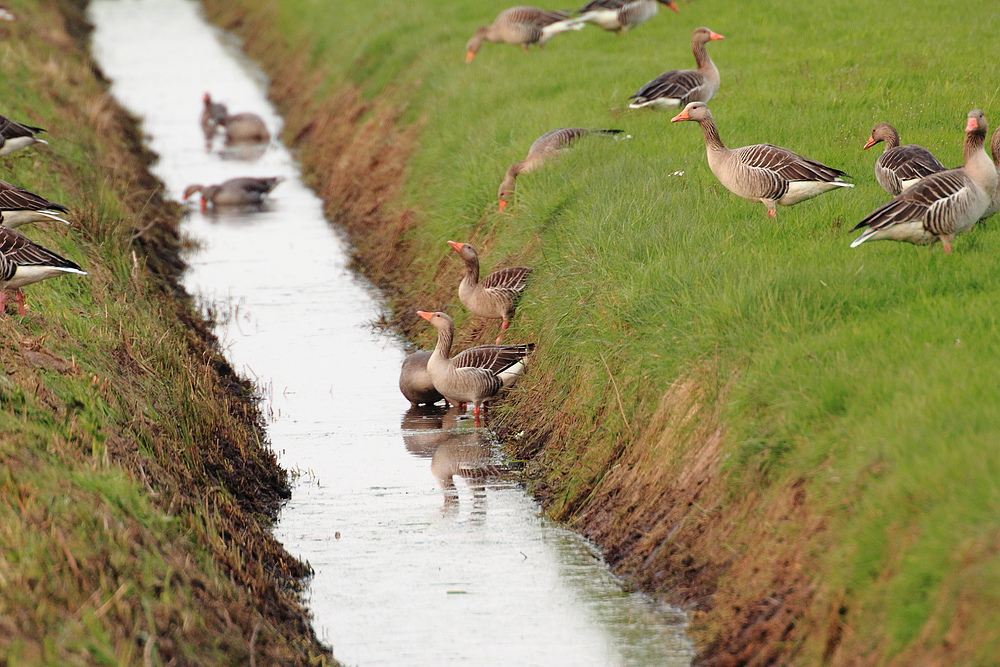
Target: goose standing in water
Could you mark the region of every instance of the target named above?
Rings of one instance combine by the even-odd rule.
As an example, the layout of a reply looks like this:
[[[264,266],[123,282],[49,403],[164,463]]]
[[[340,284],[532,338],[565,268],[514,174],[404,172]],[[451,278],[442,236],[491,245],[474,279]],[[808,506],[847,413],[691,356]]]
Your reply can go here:
[[[578,11],[580,20],[591,23],[607,31],[614,31],[621,34],[644,23],[657,15],[661,3],[676,13],[679,11],[674,0],[594,0]]]
[[[69,209],[53,202],[24,188],[0,180],[0,225],[10,228],[34,222],[57,221],[70,224],[67,220],[59,217],[58,213],[66,213]]]
[[[200,124],[205,137],[206,145],[210,146],[215,135],[220,127],[222,122],[228,115],[228,110],[226,105],[220,102],[213,101],[209,93],[205,92],[203,96],[203,108],[200,120]]]
[[[47,144],[48,142],[36,137],[38,133],[46,131],[45,129],[20,123],[0,115],[0,156],[4,156],[36,143]]]
[[[536,44],[541,47],[554,36],[567,31],[580,30],[586,25],[580,18],[570,19],[568,13],[563,11],[549,11],[530,6],[516,6],[501,12],[490,26],[484,26],[477,29],[466,45],[466,63],[472,62],[483,42],[504,43],[521,46],[526,52],[530,45]]]
[[[962,167],[931,174],[904,190],[891,201],[879,207],[855,226],[851,231],[868,227],[866,231],[851,243],[851,247],[856,247],[868,240],[896,240],[922,245],[941,242],[946,253],[950,253],[953,236],[970,228],[985,214],[991,204],[998,182],[998,169],[985,151],[987,123],[982,110],[975,109],[968,114],[963,145],[964,163]]]
[[[459,297],[461,302],[475,315],[492,319],[501,319],[501,329],[495,343],[501,343],[515,310],[517,302],[524,290],[533,268],[529,267],[509,267],[495,271],[479,281],[480,270],[478,254],[474,247],[467,243],[448,241],[449,245],[459,254],[466,266],[465,274],[459,286]]]
[[[0,226],[0,255],[3,259],[0,263],[0,315],[4,312],[6,301],[5,290],[14,290],[17,299],[19,315],[25,316],[24,297],[21,288],[25,286],[45,279],[70,273],[86,275],[79,265],[33,242],[14,230]]]
[[[285,178],[281,177],[258,178],[244,177],[226,180],[222,184],[206,186],[196,184],[188,186],[183,193],[183,198],[186,202],[195,192],[201,192],[201,211],[206,211],[210,203],[213,207],[249,206],[258,206],[264,203],[267,196]]]
[[[629,98],[635,100],[629,104],[629,108],[655,107],[653,108],[667,108],[685,105],[694,101],[708,102],[720,88],[720,78],[718,70],[708,54],[706,47],[708,41],[723,40],[723,36],[705,27],[700,27],[692,32],[691,44],[697,67],[693,70],[671,70],[660,75],[646,84],[635,94]]]
[[[413,407],[423,404],[431,405],[444,398],[434,387],[433,382],[427,370],[427,362],[433,352],[422,349],[409,355],[403,360],[399,381],[399,387],[401,392],[411,403]]]
[[[695,121],[699,123],[705,138],[708,161],[711,171],[728,190],[745,199],[763,203],[769,217],[776,218],[776,204],[790,206],[836,188],[854,186],[841,178],[850,176],[844,172],[799,155],[787,149],[769,144],[758,144],[730,150],[722,143],[709,108],[702,102],[691,102],[670,122]]]
[[[438,333],[437,344],[427,362],[427,369],[436,390],[443,395],[448,402],[457,405],[472,404],[477,425],[484,410],[484,404],[490,401],[504,388],[513,385],[523,372],[526,358],[533,350],[534,344],[507,346],[482,346],[471,348],[451,358],[454,327],[452,319],[446,313],[420,311],[416,313],[435,327]]]
[[[498,189],[499,212],[503,212],[514,192],[517,178],[520,174],[531,172],[543,165],[548,160],[574,144],[579,138],[589,134],[601,134],[618,138],[624,131],[615,129],[560,128],[546,132],[533,142],[525,159],[521,160],[510,165]],[[624,138],[630,138],[629,134]]]
[[[879,122],[872,130],[869,138],[862,149],[866,150],[880,142],[885,142],[885,149],[875,163],[874,172],[878,184],[891,195],[895,196],[924,177],[946,169],[942,163],[927,149],[916,144],[900,145],[900,138],[896,129],[888,122]]]

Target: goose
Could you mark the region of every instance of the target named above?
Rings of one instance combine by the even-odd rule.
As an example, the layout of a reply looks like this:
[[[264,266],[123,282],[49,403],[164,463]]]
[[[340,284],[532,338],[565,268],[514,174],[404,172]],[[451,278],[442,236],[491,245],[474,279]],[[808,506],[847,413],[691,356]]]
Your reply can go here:
[[[48,142],[34,136],[46,130],[41,128],[23,124],[0,115],[0,156],[4,156],[35,143],[47,144]]]
[[[264,121],[259,115],[248,112],[243,112],[226,116],[218,121],[218,125],[223,128],[225,135],[225,141],[226,145],[246,143],[270,143],[271,136]]]
[[[529,277],[534,269],[521,266],[504,268],[489,274],[480,283],[479,278],[480,270],[478,254],[476,250],[471,244],[448,241],[452,249],[456,251],[466,264],[465,274],[459,286],[459,299],[473,314],[482,317],[502,320],[500,333],[496,339],[496,344],[500,343],[514,313],[518,299],[525,289]]]
[[[191,185],[186,188],[182,196],[185,201],[197,192],[201,191],[201,210],[206,211],[210,203],[213,207],[226,206],[258,206],[262,204],[267,196],[284,178],[279,176],[266,178],[245,177],[230,179],[220,184],[207,186],[196,184]]]
[[[52,221],[57,221],[70,224],[67,220],[59,217],[58,213],[66,213],[70,209],[50,201],[45,198],[26,189],[0,180],[0,225],[10,228],[33,222]]]
[[[720,138],[710,110],[704,102],[691,102],[670,122],[697,121],[701,127],[705,138],[709,167],[722,185],[735,194],[746,199],[764,203],[768,217],[777,218],[775,204],[790,206],[838,187],[855,187],[841,178],[850,176],[844,172],[799,155],[787,149],[769,144],[759,144],[731,150],[725,147]]]
[[[503,212],[514,192],[516,179],[520,174],[527,173],[536,169],[563,150],[573,145],[578,138],[590,134],[600,134],[617,138],[624,131],[617,129],[561,128],[546,132],[533,142],[525,159],[511,164],[506,173],[498,189],[499,211]],[[623,138],[631,138],[629,134]]]
[[[563,11],[549,11],[530,6],[515,6],[501,12],[490,26],[484,26],[477,29],[466,45],[466,62],[471,63],[484,41],[495,43],[503,43],[519,45],[526,51],[530,45],[535,44],[541,47],[555,35],[572,30],[580,30],[586,25],[580,18],[570,19],[568,13]]]
[[[876,179],[880,186],[891,195],[895,196],[922,178],[936,172],[945,170],[944,166],[929,150],[916,144],[900,145],[900,138],[896,129],[888,122],[880,122],[874,126],[863,150],[870,148],[880,142],[885,142],[885,149],[876,161],[874,169]]]
[[[436,346],[427,362],[427,368],[435,388],[450,404],[461,405],[471,403],[474,408],[474,416],[478,424],[484,405],[496,396],[502,389],[513,385],[523,372],[526,358],[534,349],[534,345],[481,346],[468,349],[454,357],[450,356],[454,332],[453,320],[444,312],[417,311],[417,315],[426,320],[437,329],[438,335]]]
[[[3,266],[0,270],[0,313],[4,313],[5,301],[5,290],[14,290],[16,295],[19,315],[24,316],[24,299],[21,287],[46,279],[70,273],[87,275],[80,266],[33,242],[16,231],[5,227],[0,227],[0,256],[4,257]]]
[[[444,397],[435,389],[427,369],[427,362],[431,355],[432,351],[420,350],[409,355],[403,360],[399,381],[399,387],[401,392],[411,403],[413,407],[423,404],[432,405]]]
[[[644,107],[669,108],[687,104],[694,101],[708,102],[720,88],[720,79],[718,70],[708,54],[705,46],[708,41],[723,40],[723,36],[705,27],[700,27],[693,31],[691,41],[692,49],[698,69],[690,70],[672,70],[664,73],[647,83],[635,94],[629,98],[634,100],[628,107],[635,109]]]
[[[987,123],[982,110],[975,109],[968,113],[963,146],[964,165],[958,168],[937,172],[922,179],[867,216],[850,231],[869,228],[851,243],[851,247],[857,247],[866,241],[888,239],[921,245],[941,242],[945,253],[951,253],[951,243],[955,235],[968,229],[988,211],[998,180],[998,170],[984,149],[987,132]]]
[[[666,6],[676,13],[680,12],[674,0],[594,0],[578,11],[580,20],[594,24],[608,31],[614,31],[620,34],[638,26],[654,17],[658,12],[660,3]]]
[[[205,137],[206,143],[210,144],[214,136],[221,125],[223,120],[228,116],[228,110],[226,105],[222,103],[213,101],[209,93],[205,92],[203,96],[203,108],[200,120],[201,127]]]
[[[991,150],[993,161],[999,176],[1000,176],[1000,126],[993,133],[991,144]],[[981,219],[989,217],[1000,211],[1000,185],[998,185],[992,195],[990,204]]]

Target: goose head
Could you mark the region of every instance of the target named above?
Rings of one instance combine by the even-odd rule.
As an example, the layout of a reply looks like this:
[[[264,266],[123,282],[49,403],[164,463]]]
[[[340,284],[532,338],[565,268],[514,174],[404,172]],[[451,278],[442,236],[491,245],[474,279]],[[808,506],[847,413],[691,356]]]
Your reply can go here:
[[[694,121],[698,122],[711,119],[712,117],[708,107],[703,101],[690,102],[679,114],[671,118],[671,122],[690,121]]]
[[[880,122],[873,127],[869,138],[863,148],[865,150],[883,141],[892,146],[899,146],[899,136],[897,130],[890,124],[886,122]]]

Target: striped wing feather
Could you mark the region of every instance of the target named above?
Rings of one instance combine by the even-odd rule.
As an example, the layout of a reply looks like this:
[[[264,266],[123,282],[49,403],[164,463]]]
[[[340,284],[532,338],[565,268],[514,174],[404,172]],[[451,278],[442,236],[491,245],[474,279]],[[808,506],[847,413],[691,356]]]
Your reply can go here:
[[[64,212],[68,212],[68,208],[50,201],[43,197],[25,189],[0,180],[0,210],[7,210],[11,211],[26,210],[38,211],[43,210],[52,210]]]
[[[822,181],[831,182],[840,177],[850,177],[844,172],[827,166],[814,160],[801,156],[787,149],[769,144],[759,144],[741,148],[734,151],[738,159],[747,166],[764,169],[773,172],[786,181]]]
[[[895,150],[891,150],[882,154],[884,158],[881,162],[883,167],[894,172],[899,179],[906,180],[922,178],[946,169],[942,163],[928,150],[918,145],[912,144],[899,147]]]
[[[82,271],[81,267],[75,263],[31,241],[26,237],[15,231],[8,228],[0,227],[0,254],[4,255],[11,261],[20,266],[45,266]]]
[[[604,9],[606,10],[619,9],[634,0],[594,0],[579,10],[580,14],[590,11]]]
[[[678,98],[685,102],[687,97],[702,87],[705,83],[705,77],[696,70],[673,70],[664,73],[646,84],[635,94],[628,99],[634,99],[649,100],[661,98]]]
[[[35,127],[23,124],[2,116],[0,116],[0,136],[7,139],[32,136],[37,133],[45,131],[43,128]]]
[[[534,343],[525,345],[488,345],[471,348],[460,353],[453,358],[454,367],[469,367],[485,369],[494,374],[499,374],[522,360],[534,350]]]
[[[506,291],[518,293],[524,290],[528,279],[532,271],[532,267],[509,267],[507,268],[498,270],[488,275],[480,282],[485,289]]]
[[[960,168],[936,173],[918,182],[889,202],[877,208],[854,227],[851,232],[866,227],[881,229],[894,224],[924,220],[931,208],[946,207],[961,199],[968,189],[968,180]]]
[[[505,12],[505,19],[513,23],[518,23],[543,28],[556,22],[566,20],[569,16],[568,12],[543,10],[533,7],[527,6],[513,7]]]

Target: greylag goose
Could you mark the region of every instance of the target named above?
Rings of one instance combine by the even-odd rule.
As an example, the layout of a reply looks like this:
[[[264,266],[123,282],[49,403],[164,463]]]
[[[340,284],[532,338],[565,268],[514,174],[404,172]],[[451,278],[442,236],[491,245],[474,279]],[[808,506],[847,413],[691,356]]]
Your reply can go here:
[[[530,45],[536,44],[541,47],[554,36],[563,32],[581,29],[586,25],[580,18],[570,19],[568,13],[563,11],[549,11],[530,6],[516,6],[501,12],[490,26],[484,26],[477,29],[466,45],[466,63],[471,62],[484,42],[503,43],[521,46],[526,51]]]
[[[635,94],[629,98],[635,100],[628,106],[632,108],[653,107],[666,108],[684,105],[694,101],[708,102],[720,88],[720,78],[718,70],[708,54],[705,46],[708,41],[723,40],[723,36],[704,27],[693,30],[691,43],[697,67],[693,70],[672,70],[662,74],[646,84]]]
[[[769,144],[758,144],[735,149],[727,149],[720,138],[710,110],[704,102],[691,102],[670,122],[695,121],[699,123],[705,138],[708,161],[711,171],[728,190],[746,199],[763,203],[769,217],[776,218],[776,204],[790,206],[838,187],[853,187],[852,183],[841,180],[849,174],[797,154],[787,149]]]
[[[399,387],[401,392],[411,403],[415,407],[422,404],[430,405],[444,398],[434,387],[433,382],[427,370],[427,362],[431,355],[432,351],[420,350],[409,355],[403,360],[399,381]]]
[[[1000,177],[1000,126],[993,133],[991,144],[991,150],[993,161]],[[982,217],[984,219],[991,216],[1000,211],[1000,185],[998,185],[992,195],[990,204]]]
[[[29,223],[47,221],[57,221],[69,224],[67,220],[59,217],[58,213],[68,212],[68,208],[50,201],[43,197],[25,189],[0,180],[0,225],[12,228]]]
[[[87,275],[80,266],[33,242],[14,230],[0,226],[0,254],[4,259],[0,268],[0,313],[4,312],[5,300],[5,290],[14,290],[17,298],[19,315],[25,315],[22,287],[39,281],[68,273]]]
[[[620,34],[638,26],[654,17],[658,12],[659,4],[663,4],[675,12],[679,12],[675,0],[594,0],[578,11],[580,20],[594,24],[608,31],[614,31]]]
[[[896,195],[922,178],[936,172],[945,170],[944,166],[929,150],[916,144],[900,145],[900,138],[896,129],[888,122],[879,122],[872,130],[869,138],[862,149],[866,150],[880,142],[885,142],[885,149],[875,163],[874,172],[878,184],[891,195]]]
[[[459,255],[466,264],[465,274],[459,286],[459,299],[476,316],[502,320],[500,333],[496,339],[496,344],[500,343],[514,313],[518,299],[525,289],[529,277],[533,268],[520,266],[501,269],[487,275],[483,280],[479,281],[480,268],[478,254],[473,245],[451,241],[447,242]]]
[[[227,180],[220,184],[207,186],[196,184],[188,186],[183,193],[183,198],[186,202],[195,192],[201,192],[201,210],[206,211],[210,203],[213,207],[226,206],[258,206],[262,204],[267,196],[285,178],[281,177],[258,178],[248,177]]]
[[[530,147],[525,159],[514,163],[509,167],[498,189],[499,211],[503,211],[514,192],[516,179],[518,175],[532,171],[544,164],[547,160],[573,145],[578,138],[593,133],[616,137],[624,132],[622,130],[609,129],[562,128],[549,131],[539,137]],[[630,138],[629,134],[624,138]]]
[[[225,104],[213,101],[209,93],[205,92],[203,96],[203,108],[200,120],[201,127],[205,136],[206,144],[210,144],[213,138],[221,125],[223,120],[228,116],[228,110]]]
[[[270,142],[271,136],[264,121],[259,115],[247,112],[224,116],[217,124],[224,129],[225,135],[225,141],[227,145],[249,143],[256,143],[265,144]]]
[[[866,231],[852,242],[851,247],[856,247],[866,241],[887,239],[923,245],[940,241],[946,253],[950,253],[953,237],[973,226],[987,211],[998,182],[998,169],[984,150],[988,126],[982,111],[977,109],[968,114],[963,147],[964,163],[962,167],[934,173],[922,179],[902,192],[889,202],[879,207],[855,226],[851,231],[867,227]]]
[[[454,332],[453,320],[443,312],[417,311],[418,315],[433,325],[438,331],[437,344],[427,362],[427,368],[436,390],[442,394],[448,402],[457,405],[472,404],[477,423],[481,415],[483,405],[495,397],[501,389],[512,385],[523,372],[525,357],[533,351],[535,345],[481,346],[468,349],[454,357],[450,355]]]
[[[44,140],[38,139],[35,135],[46,130],[23,124],[0,115],[0,156],[4,156],[35,143],[48,144]]]

